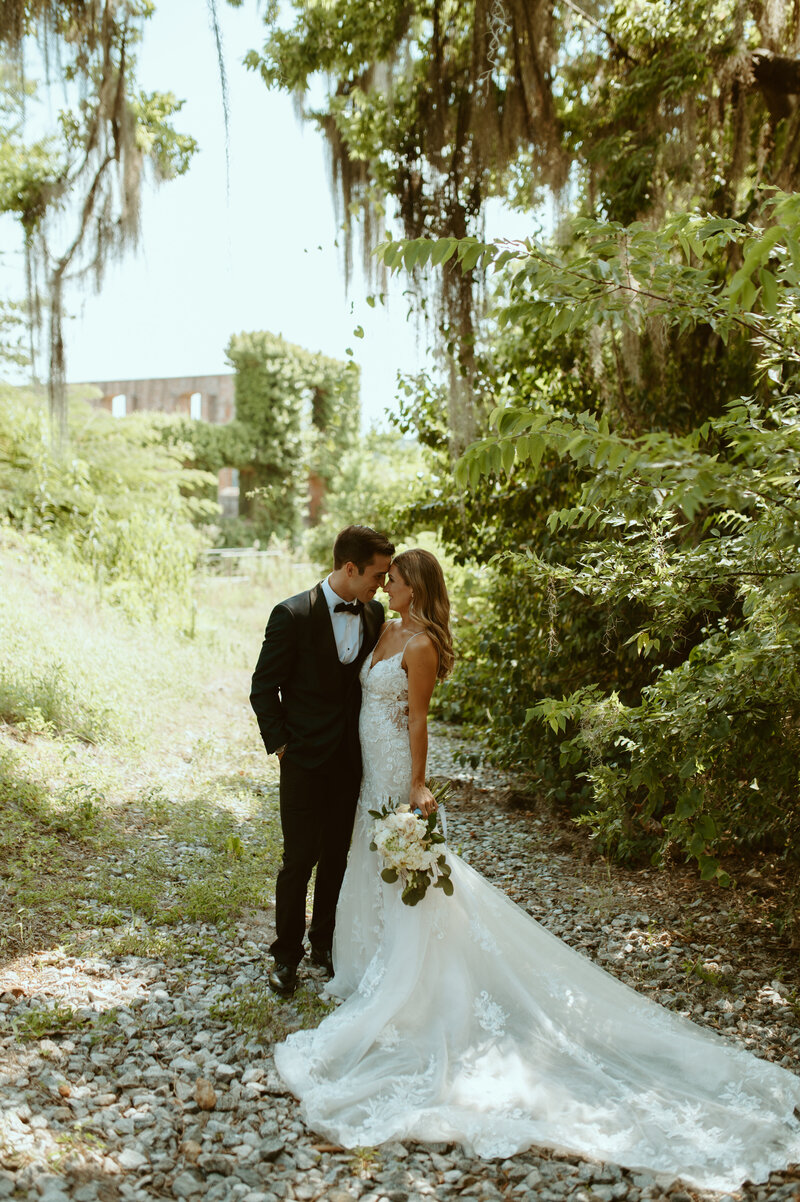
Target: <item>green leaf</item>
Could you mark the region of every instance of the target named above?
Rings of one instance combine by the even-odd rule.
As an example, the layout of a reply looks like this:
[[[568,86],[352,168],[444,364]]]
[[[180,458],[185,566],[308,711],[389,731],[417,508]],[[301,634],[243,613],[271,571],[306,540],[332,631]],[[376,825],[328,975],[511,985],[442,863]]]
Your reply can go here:
[[[403,248],[402,253],[403,266],[407,272],[411,272],[416,265],[420,254],[420,245],[418,241],[414,240],[406,243]]]
[[[432,265],[437,266],[446,262],[452,257],[456,250],[458,243],[456,239],[452,238],[441,239],[434,243],[432,251],[431,259]]]
[[[759,271],[759,279],[762,291],[762,306],[765,312],[773,316],[777,313],[778,290],[777,282],[773,274],[767,269],[762,267]]]
[[[699,858],[703,853],[705,849],[705,841],[703,837],[699,832],[695,831],[689,843],[689,850],[692,855]]]
[[[677,818],[682,819],[688,818],[695,814],[701,799],[695,791],[681,795],[675,807],[675,814]]]
[[[514,441],[508,440],[501,444],[501,456],[502,468],[507,475],[514,463],[516,453]]]
[[[459,260],[463,271],[468,272],[475,268],[485,249],[484,244],[479,243],[465,247],[463,241],[459,249]]]
[[[555,338],[566,332],[571,326],[574,319],[574,312],[565,306],[559,309],[552,308],[553,319],[550,324],[551,336]]]
[[[700,869],[701,880],[711,880],[718,876],[719,869],[719,860],[713,856],[701,855],[698,858]]]

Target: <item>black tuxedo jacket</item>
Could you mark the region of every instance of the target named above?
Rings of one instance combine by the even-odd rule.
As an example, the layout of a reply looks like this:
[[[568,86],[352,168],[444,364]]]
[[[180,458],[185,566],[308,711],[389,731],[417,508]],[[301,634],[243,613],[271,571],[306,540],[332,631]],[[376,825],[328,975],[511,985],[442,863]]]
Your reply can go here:
[[[330,613],[320,584],[313,588],[279,603],[270,614],[260,655],[253,677],[250,698],[267,752],[271,753],[286,743],[286,758],[310,768],[325,763],[345,739],[354,739],[357,754],[357,727],[361,693],[357,674],[365,658],[374,648],[385,618],[383,606],[373,599],[363,608],[361,648],[351,672],[343,671],[338,657]]]

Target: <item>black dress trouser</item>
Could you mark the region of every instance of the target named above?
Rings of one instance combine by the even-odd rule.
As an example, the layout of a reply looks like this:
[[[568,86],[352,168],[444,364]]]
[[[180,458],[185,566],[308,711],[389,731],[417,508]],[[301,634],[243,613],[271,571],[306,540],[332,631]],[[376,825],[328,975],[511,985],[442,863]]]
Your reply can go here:
[[[352,748],[343,744],[334,755],[317,767],[308,768],[284,756],[280,766],[280,811],[283,839],[283,860],[276,882],[276,938],[269,951],[280,964],[297,965],[304,956],[303,941],[305,932],[307,888],[313,869],[317,867],[309,941],[316,952],[331,951],[337,902],[346,866],[360,782],[361,766]]]

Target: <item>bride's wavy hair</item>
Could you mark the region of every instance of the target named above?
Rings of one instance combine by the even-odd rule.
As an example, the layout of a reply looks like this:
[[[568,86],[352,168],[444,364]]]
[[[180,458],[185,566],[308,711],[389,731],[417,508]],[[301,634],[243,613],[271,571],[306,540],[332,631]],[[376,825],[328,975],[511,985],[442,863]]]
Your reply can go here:
[[[445,679],[453,669],[454,657],[450,624],[450,604],[442,569],[437,559],[430,552],[416,548],[399,553],[392,562],[392,567],[396,567],[412,591],[413,597],[409,612],[422,626],[436,647],[439,656],[438,679]]]

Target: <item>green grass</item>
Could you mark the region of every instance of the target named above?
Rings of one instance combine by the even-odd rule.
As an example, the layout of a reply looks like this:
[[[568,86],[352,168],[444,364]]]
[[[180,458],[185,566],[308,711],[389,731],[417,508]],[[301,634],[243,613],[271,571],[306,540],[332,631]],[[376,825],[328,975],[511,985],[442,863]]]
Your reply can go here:
[[[684,959],[681,965],[687,977],[693,977],[705,984],[721,991],[726,992],[730,990],[731,984],[729,975],[716,969],[706,967],[698,956],[697,960]]]
[[[291,1032],[301,1028],[316,1027],[335,1007],[334,1003],[323,1001],[312,987],[301,985],[291,999],[282,999],[273,994],[266,985],[249,985],[235,988],[224,1001],[216,1004],[210,1009],[210,1016],[220,1021],[230,1023],[239,1031],[252,1033],[261,1043],[270,1044],[283,1039]]]
[[[0,667],[0,721],[15,725],[23,735],[58,734],[71,736],[90,744],[100,742],[112,723],[112,711],[107,707],[95,707],[80,698],[75,683],[67,677],[65,665],[59,661],[43,664],[36,670],[17,665],[14,669],[4,665]]]
[[[250,802],[246,827],[238,815],[207,800],[196,798],[182,805],[168,807],[161,793],[148,792],[145,799],[146,810],[155,810],[158,829],[166,835],[163,848],[157,844],[123,861],[123,873],[107,865],[94,896],[109,907],[108,914],[142,919],[152,925],[170,926],[180,922],[204,923],[227,927],[246,911],[266,906],[280,859],[279,824],[276,805],[266,806],[245,797],[238,785],[235,797],[239,813]],[[174,843],[189,845],[177,868],[167,853]]]
[[[87,1026],[88,1019],[68,1005],[60,1004],[51,1007],[29,1008],[21,1018],[14,1019],[12,1025],[18,1039],[25,1041],[34,1041],[55,1035],[63,1036],[75,1033]]]
[[[315,573],[300,574],[288,560],[270,560],[245,584],[205,574],[197,578],[198,620],[194,639],[144,620],[132,623],[118,608],[103,603],[91,585],[69,579],[67,559],[53,554],[43,563],[36,545],[0,527],[0,642],[4,651],[0,679],[0,963],[26,951],[60,944],[76,951],[88,940],[117,954],[184,955],[170,932],[178,922],[227,926],[268,903],[280,854],[276,765],[264,751],[248,701],[249,681],[270,609],[278,598],[312,582]],[[166,853],[176,844],[186,845],[177,871]]]
[[[24,749],[0,745],[0,886],[0,959],[37,943],[55,924],[62,936],[80,922],[80,899],[86,892],[82,878],[83,869],[96,855],[98,846],[111,840],[104,814],[104,800],[89,782],[73,782],[54,787],[27,769]]]
[[[112,958],[125,958],[130,956],[161,961],[166,964],[181,965],[193,957],[194,949],[172,932],[165,933],[145,927],[140,927],[127,930],[103,941],[102,948],[106,955]]]
[[[103,604],[87,583],[65,583],[24,554],[2,551],[0,542],[0,572],[3,578],[3,604],[0,610],[0,644],[5,648],[0,679],[0,719],[13,726],[21,737],[36,735],[60,736],[88,743],[135,744],[141,739],[141,714],[168,690],[173,696],[187,684],[186,671],[176,671],[181,657],[178,639],[155,627],[133,626],[118,609]]]

